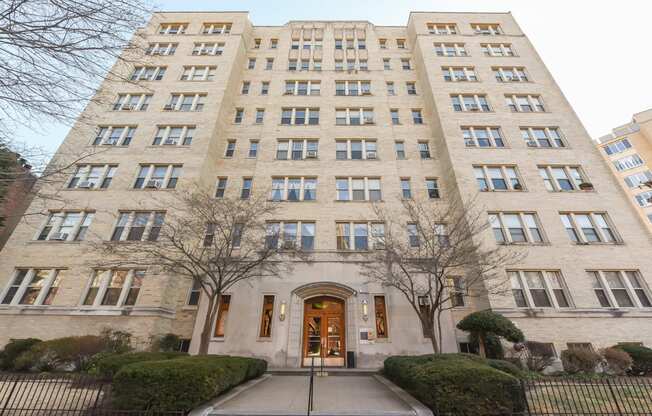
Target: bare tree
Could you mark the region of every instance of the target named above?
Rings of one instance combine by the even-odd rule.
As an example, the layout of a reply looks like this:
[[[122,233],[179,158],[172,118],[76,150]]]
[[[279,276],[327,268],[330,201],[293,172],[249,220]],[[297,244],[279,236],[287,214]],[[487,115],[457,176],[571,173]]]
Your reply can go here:
[[[488,226],[486,217],[476,206],[475,201],[465,206],[461,201],[452,200],[447,204],[411,199],[403,200],[400,209],[389,209],[380,204],[373,205],[378,221],[385,223],[384,236],[378,237],[382,249],[372,251],[371,258],[362,264],[363,274],[371,280],[400,291],[411,305],[419,319],[426,335],[430,338],[434,353],[439,353],[442,338],[441,321],[443,312],[457,306],[464,297],[478,297],[490,294],[499,294],[505,291],[505,281],[501,278],[504,267],[522,258],[521,252],[505,249],[500,246],[487,246],[480,243]]]
[[[201,288],[207,302],[199,349],[199,354],[207,354],[213,324],[217,316],[222,293],[243,281],[280,276],[292,268],[292,263],[283,257],[297,253],[292,250],[280,250],[277,231],[269,235],[266,221],[277,212],[278,204],[268,200],[267,194],[253,195],[248,199],[225,198],[217,199],[199,190],[195,190],[185,193],[179,192],[166,202],[171,209],[166,213],[165,222],[155,241],[132,244],[125,242],[104,242],[92,245],[93,249],[100,249],[104,259],[101,263],[103,267],[146,266],[159,267],[171,276],[190,280]]]

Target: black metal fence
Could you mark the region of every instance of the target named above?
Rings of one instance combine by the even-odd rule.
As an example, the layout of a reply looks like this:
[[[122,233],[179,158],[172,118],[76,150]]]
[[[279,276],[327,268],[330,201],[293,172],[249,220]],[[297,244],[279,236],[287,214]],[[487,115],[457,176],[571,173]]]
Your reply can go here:
[[[86,375],[80,374],[26,374],[0,373],[0,416],[142,416],[161,416],[186,415],[183,411],[162,413],[126,410],[116,410],[111,408],[111,386],[110,382]]]

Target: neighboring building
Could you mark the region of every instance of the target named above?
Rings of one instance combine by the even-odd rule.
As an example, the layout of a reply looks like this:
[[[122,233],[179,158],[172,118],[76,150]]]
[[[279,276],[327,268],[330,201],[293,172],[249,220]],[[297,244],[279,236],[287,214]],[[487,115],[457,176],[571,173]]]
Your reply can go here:
[[[31,166],[19,155],[4,148],[0,147],[0,249],[1,251],[19,222],[23,219],[23,215],[27,209],[33,198],[32,188],[36,181],[36,177],[31,171]]]
[[[98,117],[97,130],[78,122],[66,139],[65,145],[106,149],[85,162],[63,187],[70,202],[64,210],[53,205],[51,219],[20,225],[0,255],[1,300],[0,340],[28,336],[43,338],[98,332],[105,324],[130,331],[145,344],[151,335],[173,332],[190,341],[190,351],[196,351],[204,314],[190,283],[151,269],[96,271],[98,259],[83,240],[146,239],[150,229],[164,222],[166,190],[139,185],[152,181],[182,189],[198,184],[219,195],[240,195],[243,189],[282,189],[282,199],[297,194],[303,201],[285,204],[277,220],[290,236],[306,237],[316,252],[312,263],[298,263],[288,277],[244,283],[225,296],[210,348],[211,353],[252,355],[268,359],[272,366],[298,366],[327,344],[328,365],[344,365],[346,352],[354,353],[358,367],[376,367],[389,354],[424,354],[431,350],[413,311],[400,293],[365,281],[350,251],[368,249],[374,229],[370,200],[381,198],[387,206],[398,206],[406,188],[438,205],[457,197],[467,204],[477,196],[491,225],[480,242],[487,245],[510,244],[527,253],[527,258],[505,270],[506,295],[463,299],[444,317],[443,351],[468,350],[468,335],[455,329],[455,322],[473,310],[492,308],[516,322],[529,339],[550,343],[556,350],[591,345],[596,348],[627,341],[652,345],[651,271],[650,238],[618,188],[590,138],[526,36],[509,13],[411,13],[406,27],[376,26],[366,21],[292,21],[282,26],[252,26],[246,12],[158,13],[144,30],[150,53],[147,63],[129,69],[141,84],[106,82],[98,93],[113,99],[113,105],[91,104],[84,114]]]
[[[631,122],[613,129],[611,133],[596,139],[600,152],[604,158],[631,202],[635,207],[649,231],[652,232],[652,108],[636,114],[635,113]]]

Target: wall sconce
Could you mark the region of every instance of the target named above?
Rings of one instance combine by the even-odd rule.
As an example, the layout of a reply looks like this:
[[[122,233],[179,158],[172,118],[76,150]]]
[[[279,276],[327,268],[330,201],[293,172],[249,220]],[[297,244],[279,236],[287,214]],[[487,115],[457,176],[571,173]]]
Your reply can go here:
[[[286,301],[282,301],[280,306],[280,310],[279,317],[280,321],[284,321],[286,314]]]
[[[363,320],[366,321],[368,320],[368,301],[365,299],[366,300],[362,300],[362,306]]]

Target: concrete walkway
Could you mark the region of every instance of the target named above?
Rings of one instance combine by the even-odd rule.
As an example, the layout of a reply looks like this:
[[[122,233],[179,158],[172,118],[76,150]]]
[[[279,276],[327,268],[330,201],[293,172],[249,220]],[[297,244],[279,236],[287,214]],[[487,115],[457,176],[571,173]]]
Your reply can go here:
[[[350,376],[337,376],[315,377],[314,396],[314,406],[311,414],[315,416],[343,416],[347,415],[356,416],[372,415],[387,416],[424,416],[433,414],[406,393],[382,377],[371,375],[352,375]],[[193,414],[232,416],[251,415],[306,415],[309,385],[309,377],[300,375],[268,375],[235,389],[232,393],[218,399],[202,412]]]

